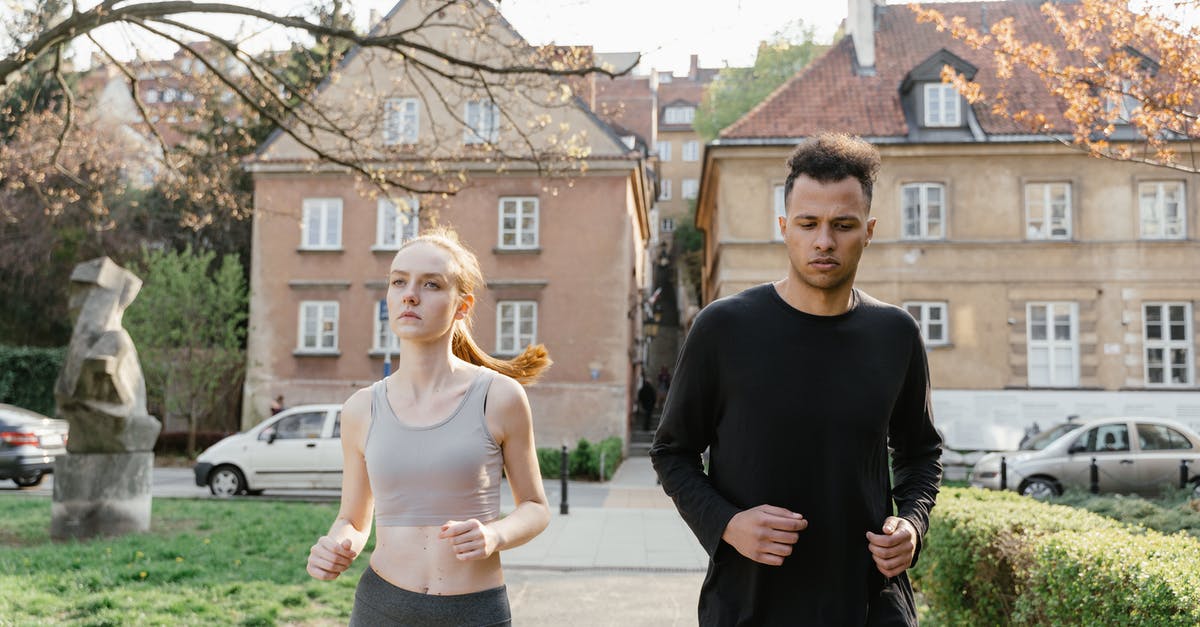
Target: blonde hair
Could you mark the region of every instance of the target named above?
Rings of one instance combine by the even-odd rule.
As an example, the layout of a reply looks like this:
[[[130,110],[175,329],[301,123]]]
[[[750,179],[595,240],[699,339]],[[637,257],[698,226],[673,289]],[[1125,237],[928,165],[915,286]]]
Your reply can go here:
[[[476,344],[471,334],[471,320],[469,316],[454,321],[451,343],[451,348],[454,355],[470,363],[488,368],[513,378],[523,384],[533,383],[552,362],[543,344],[530,345],[520,354],[508,361],[490,356]],[[448,227],[435,227],[404,243],[400,250],[419,243],[429,243],[442,249],[450,255],[453,266],[451,273],[457,289],[462,294],[474,294],[475,290],[485,283],[477,257],[461,241],[455,231]]]

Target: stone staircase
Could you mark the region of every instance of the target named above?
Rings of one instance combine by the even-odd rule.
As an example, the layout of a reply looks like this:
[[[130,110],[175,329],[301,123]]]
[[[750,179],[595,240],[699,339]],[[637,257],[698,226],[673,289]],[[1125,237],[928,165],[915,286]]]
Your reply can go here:
[[[634,428],[631,432],[630,445],[629,453],[630,457],[647,457],[661,416],[660,410],[656,410],[651,414],[650,427],[649,431],[641,429],[642,426],[640,416],[635,417]]]

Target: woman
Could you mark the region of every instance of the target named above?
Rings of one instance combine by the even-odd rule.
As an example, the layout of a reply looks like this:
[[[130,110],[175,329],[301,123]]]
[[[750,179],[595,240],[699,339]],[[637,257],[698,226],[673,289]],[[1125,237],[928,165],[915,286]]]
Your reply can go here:
[[[390,326],[400,340],[402,357],[394,374],[352,395],[342,407],[341,432],[344,461],[341,508],[330,530],[310,550],[307,571],[316,579],[333,580],[346,570],[368,541],[374,511],[377,528],[375,550],[357,587],[350,625],[508,625],[511,620],[498,552],[524,544],[546,528],[550,518],[535,452],[530,408],[521,384],[534,380],[551,362],[540,344],[509,361],[493,359],[477,347],[469,334],[469,315],[475,302],[473,292],[483,281],[477,258],[464,248],[452,231],[441,230],[410,240],[395,254],[390,270],[387,298]],[[503,519],[499,518],[499,487],[502,464],[517,507]]]

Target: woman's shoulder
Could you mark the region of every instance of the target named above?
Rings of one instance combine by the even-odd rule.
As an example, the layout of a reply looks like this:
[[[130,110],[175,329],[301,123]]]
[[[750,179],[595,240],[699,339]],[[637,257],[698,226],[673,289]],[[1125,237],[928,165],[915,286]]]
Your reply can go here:
[[[374,384],[356,390],[344,403],[342,407],[341,418],[343,425],[352,422],[362,422],[369,421],[371,414],[372,392]]]
[[[524,386],[514,378],[499,372],[486,368],[482,368],[491,379],[487,392],[487,399],[486,406],[489,414],[494,410],[507,414],[528,407],[528,401]]]

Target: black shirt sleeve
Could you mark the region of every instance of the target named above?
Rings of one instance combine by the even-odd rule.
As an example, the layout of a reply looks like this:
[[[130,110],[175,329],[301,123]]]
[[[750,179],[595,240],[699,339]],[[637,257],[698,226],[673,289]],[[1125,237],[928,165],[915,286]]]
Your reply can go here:
[[[917,547],[912,564],[916,565],[928,526],[930,511],[933,507],[942,475],[941,454],[942,441],[933,424],[929,375],[926,352],[918,332],[914,331],[914,343],[902,392],[894,408],[889,424],[889,443],[892,448],[893,494],[899,516],[911,522],[918,532]]]
[[[713,312],[707,310],[698,315],[683,345],[664,407],[662,419],[650,451],[651,460],[666,493],[673,499],[680,514],[711,558],[719,547],[723,533],[731,518],[741,510],[718,493],[703,468],[701,455],[713,440],[717,419],[720,414],[718,364],[716,341],[718,337]]]

